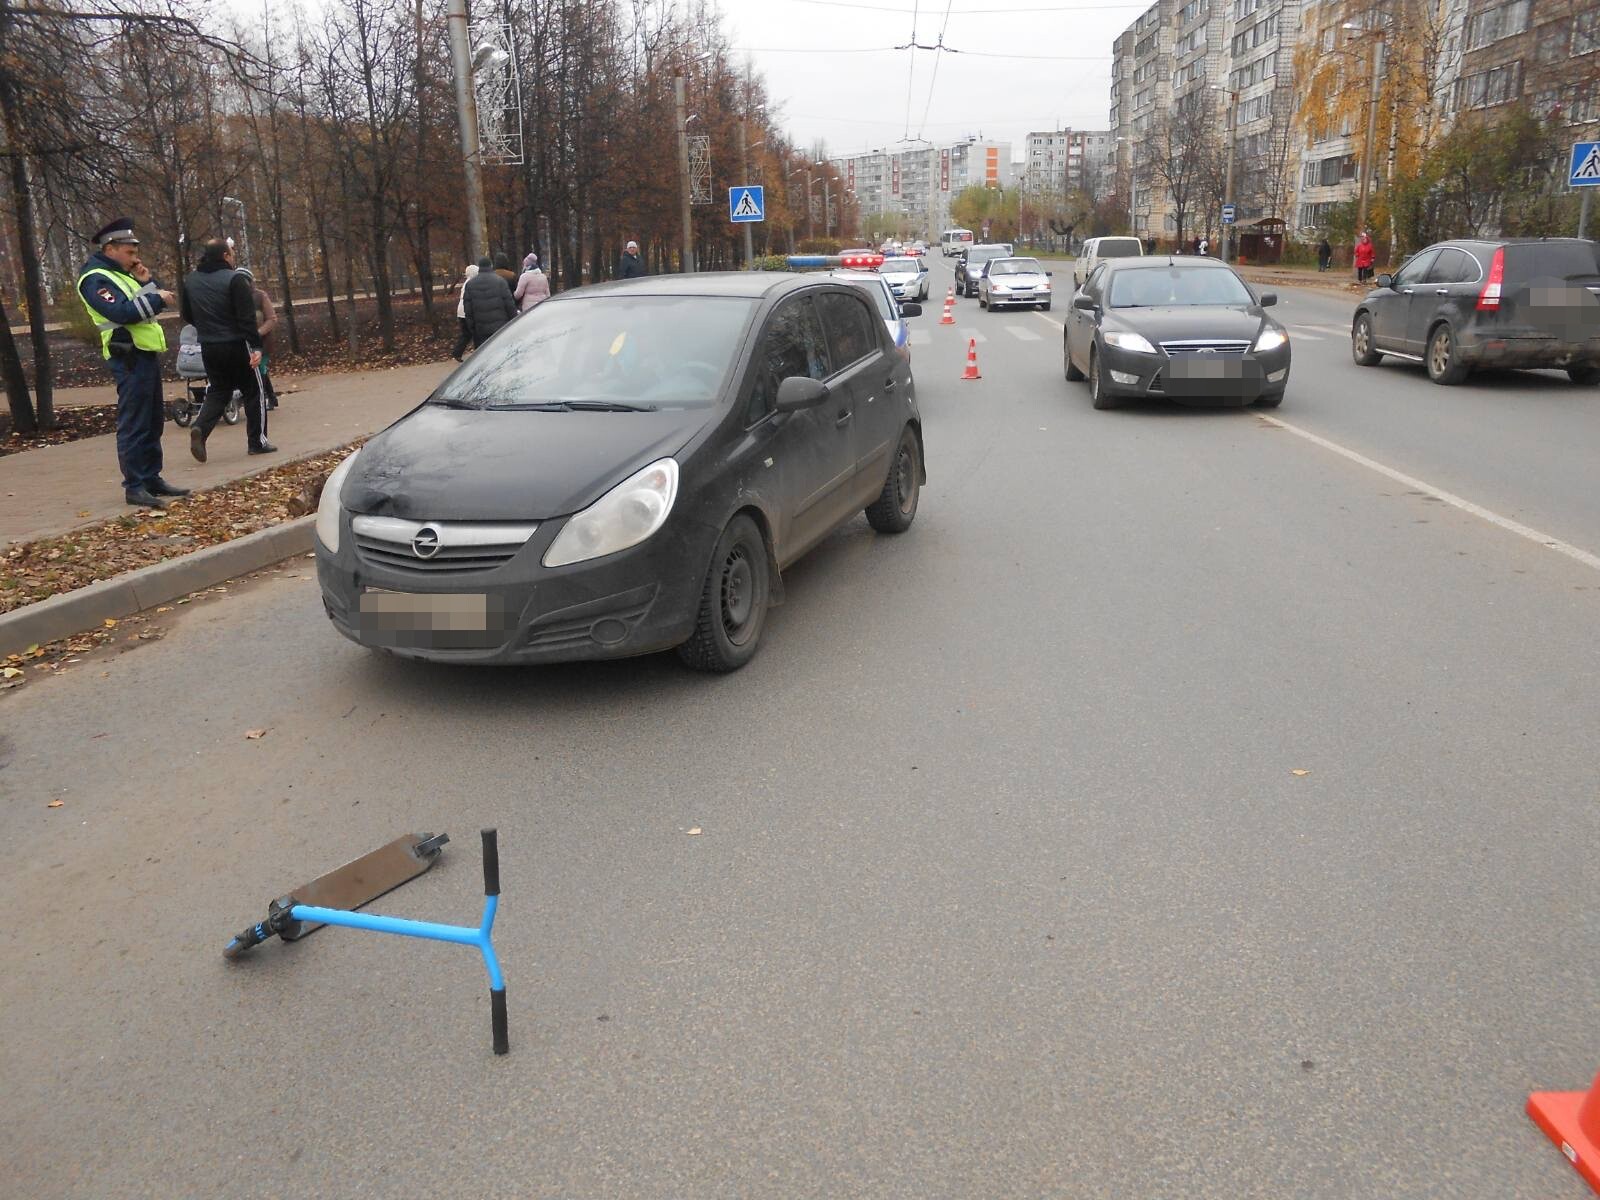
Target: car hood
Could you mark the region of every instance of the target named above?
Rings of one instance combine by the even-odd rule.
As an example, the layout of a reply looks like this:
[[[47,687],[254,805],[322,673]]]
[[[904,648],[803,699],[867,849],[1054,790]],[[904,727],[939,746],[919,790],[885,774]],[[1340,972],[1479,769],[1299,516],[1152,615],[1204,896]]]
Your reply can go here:
[[[559,412],[464,410],[426,404],[370,440],[361,451],[342,490],[341,501],[352,512],[425,520],[539,520],[569,514],[586,506],[632,472],[658,458],[674,454],[719,413],[715,408],[642,412]]]
[[[1129,330],[1140,333],[1152,342],[1171,340],[1208,339],[1253,340],[1262,327],[1264,312],[1257,305],[1239,306],[1180,306],[1107,310],[1102,321],[1103,327]]]

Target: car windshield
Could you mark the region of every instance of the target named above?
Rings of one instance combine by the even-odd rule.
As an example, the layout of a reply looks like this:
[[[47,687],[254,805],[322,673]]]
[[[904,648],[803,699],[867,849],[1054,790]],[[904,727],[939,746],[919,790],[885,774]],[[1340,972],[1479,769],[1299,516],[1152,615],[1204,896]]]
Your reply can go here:
[[[1248,305],[1254,302],[1252,296],[1231,270],[1223,267],[1212,268],[1122,268],[1112,273],[1109,288],[1109,306],[1115,308],[1177,306]]]
[[[446,380],[428,403],[475,408],[593,409],[619,411],[707,407],[716,402],[756,302],[738,297],[675,296],[631,296],[613,293],[547,302],[518,317]]]
[[[890,274],[915,274],[920,273],[919,261],[912,258],[887,258],[879,269],[881,273]]]
[[[1042,273],[1042,268],[1036,259],[1010,259],[996,262],[990,267],[990,274],[994,276],[1001,275],[1034,274]]]
[[[1141,244],[1136,239],[1102,239],[1097,245],[1095,253],[1101,258],[1141,256]]]

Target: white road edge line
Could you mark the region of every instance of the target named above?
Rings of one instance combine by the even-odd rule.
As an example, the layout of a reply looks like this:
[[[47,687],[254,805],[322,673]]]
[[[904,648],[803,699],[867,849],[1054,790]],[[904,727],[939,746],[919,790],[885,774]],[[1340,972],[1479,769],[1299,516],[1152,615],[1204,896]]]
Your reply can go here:
[[[1064,328],[1063,322],[1059,319],[1049,316],[1042,312],[1035,311],[1033,315],[1059,329]]]
[[[1320,436],[1275,417],[1257,413],[1258,418],[1414,490],[1422,492],[1515,535],[1562,554],[1592,569],[1600,570],[1600,557],[1594,554],[1495,512],[1374,460]]]

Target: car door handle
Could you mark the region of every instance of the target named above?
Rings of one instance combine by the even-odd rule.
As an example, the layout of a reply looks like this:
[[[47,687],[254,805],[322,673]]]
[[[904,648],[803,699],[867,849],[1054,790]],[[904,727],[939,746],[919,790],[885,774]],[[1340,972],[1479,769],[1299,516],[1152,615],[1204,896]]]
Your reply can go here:
[[[893,391],[896,387],[896,381],[892,376],[885,381],[884,386],[884,391]]]
[[[853,412],[849,410],[842,410],[835,421],[836,427],[842,427],[852,419]]]
[[[1402,289],[1402,294],[1407,295],[1412,295],[1415,289],[1409,288]]]
[[[1450,294],[1447,288],[1439,288],[1435,290],[1435,295],[1440,296],[1446,296]]]

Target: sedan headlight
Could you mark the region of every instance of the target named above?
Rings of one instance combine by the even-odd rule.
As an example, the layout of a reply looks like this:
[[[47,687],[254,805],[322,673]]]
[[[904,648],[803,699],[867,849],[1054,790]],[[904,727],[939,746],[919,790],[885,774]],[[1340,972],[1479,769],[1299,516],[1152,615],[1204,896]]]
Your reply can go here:
[[[343,484],[360,452],[359,448],[341,462],[330,474],[325,483],[320,497],[315,526],[316,536],[330,554],[337,554],[340,542],[342,506],[339,499]]]
[[[1146,353],[1155,353],[1155,349],[1149,341],[1143,336],[1133,332],[1111,330],[1102,332],[1102,337],[1106,344],[1123,350]]]
[[[1265,326],[1256,340],[1253,348],[1255,352],[1264,352],[1274,350],[1286,344],[1288,340],[1286,333],[1281,329],[1274,326]]]
[[[615,553],[640,543],[658,531],[672,510],[679,484],[679,465],[670,456],[652,463],[620,483],[587,508],[572,516],[544,554],[543,565],[547,567],[563,566]]]

